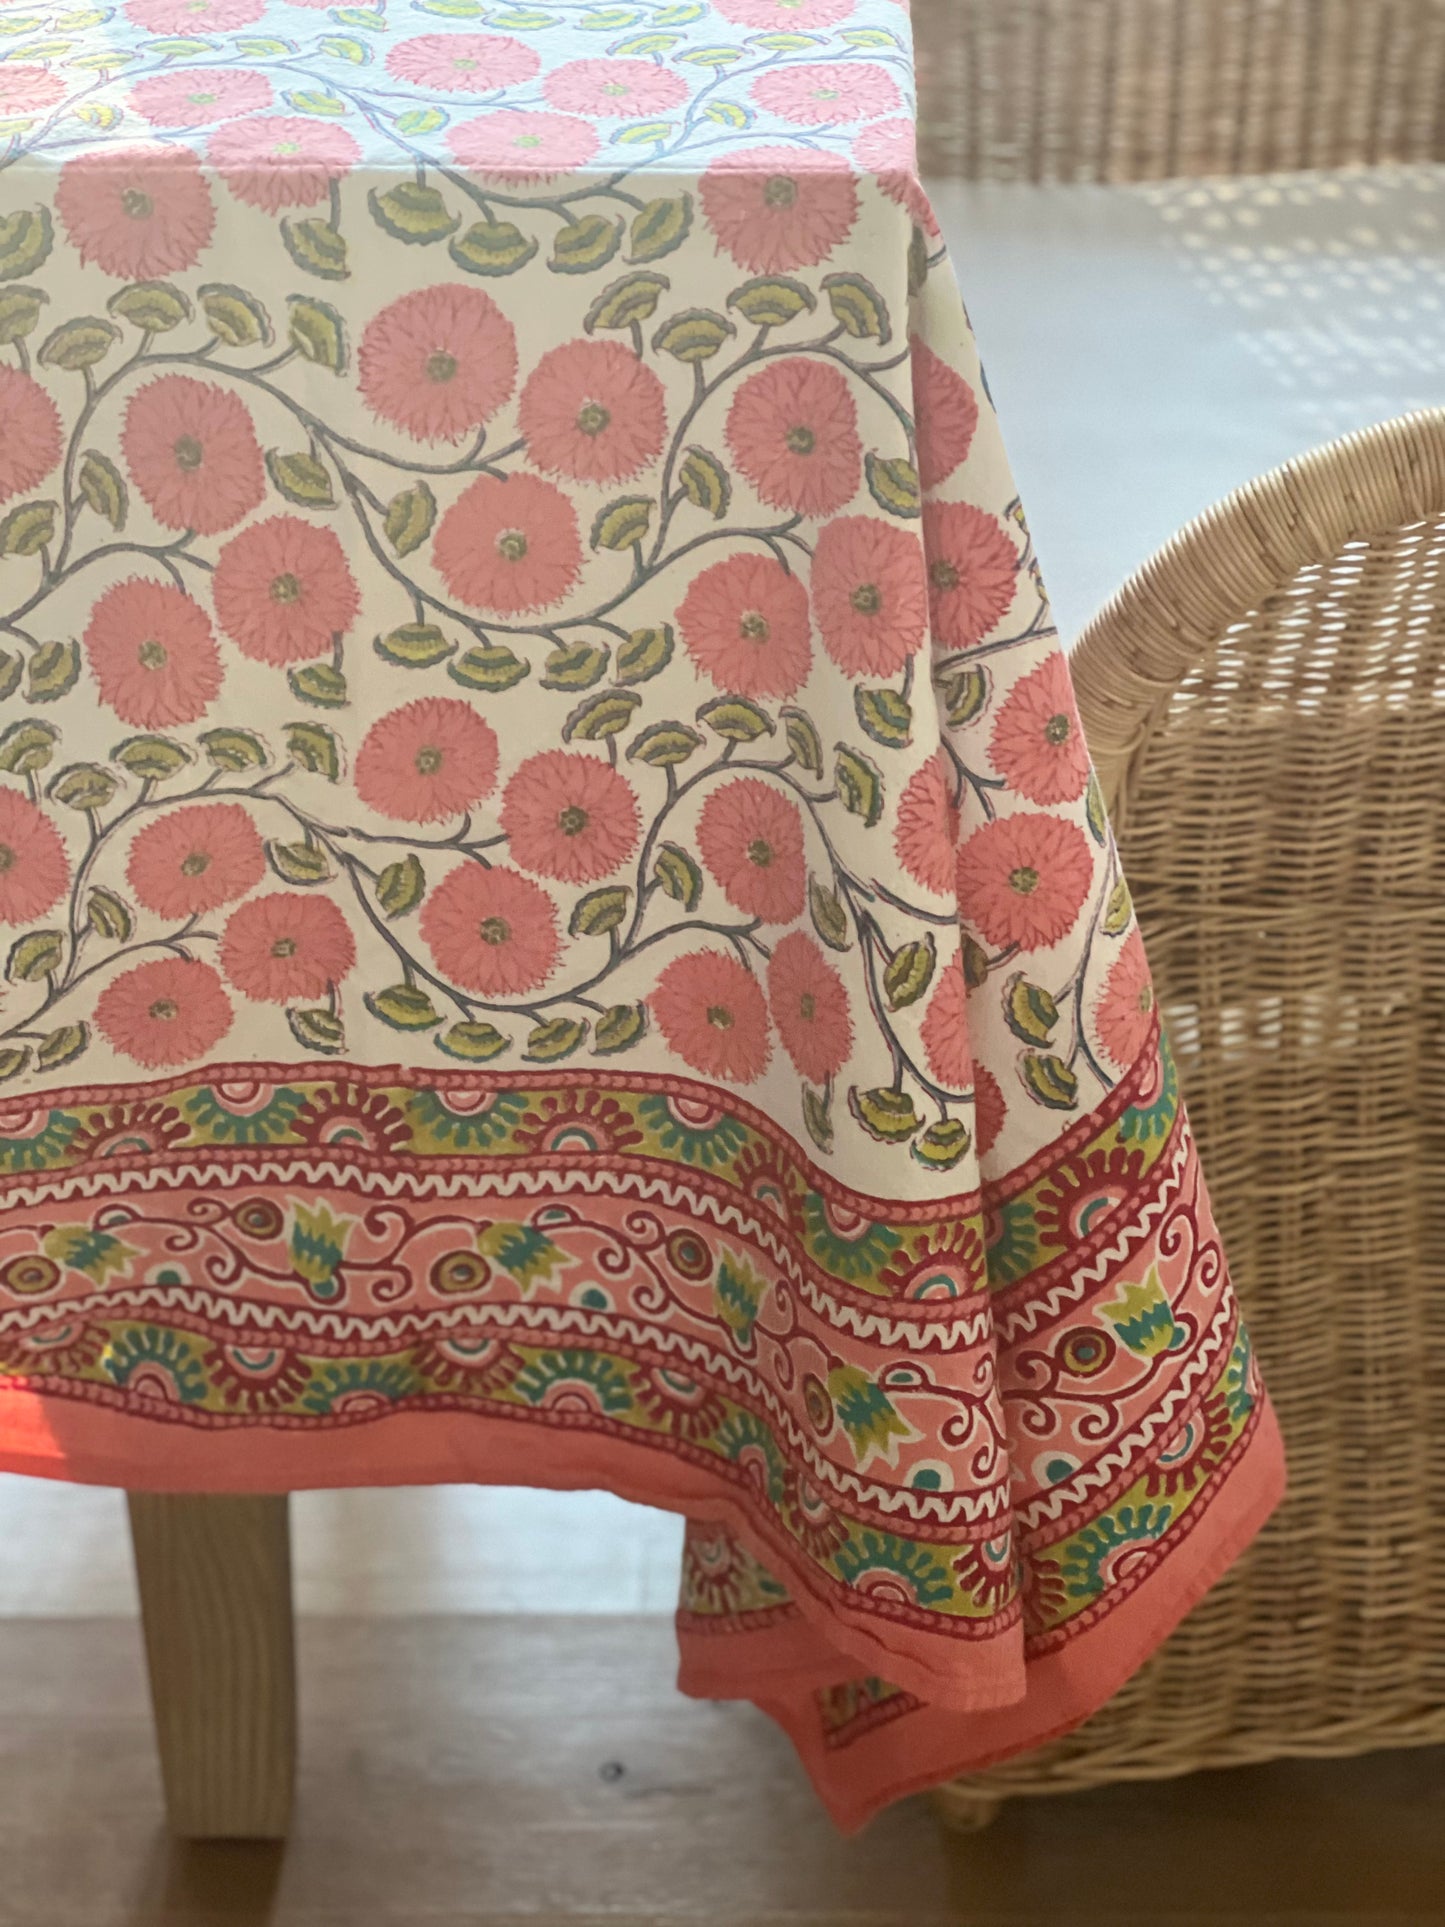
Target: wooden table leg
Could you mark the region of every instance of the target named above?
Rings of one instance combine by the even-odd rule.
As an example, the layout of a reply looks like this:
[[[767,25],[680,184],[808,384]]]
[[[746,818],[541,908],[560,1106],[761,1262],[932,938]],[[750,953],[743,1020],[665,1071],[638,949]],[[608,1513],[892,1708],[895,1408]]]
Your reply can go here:
[[[171,1831],[183,1838],[282,1838],[288,1830],[293,1794],[296,1739],[294,1635],[291,1590],[288,1500],[283,1496],[130,1494],[129,1508],[162,1773]]]

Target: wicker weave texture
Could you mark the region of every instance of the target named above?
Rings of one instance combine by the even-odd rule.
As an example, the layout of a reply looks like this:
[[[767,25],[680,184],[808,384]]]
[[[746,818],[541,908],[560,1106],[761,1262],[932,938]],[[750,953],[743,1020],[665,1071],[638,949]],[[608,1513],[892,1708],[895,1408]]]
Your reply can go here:
[[[920,86],[920,159],[924,175],[980,180],[1115,182],[1445,159],[1445,0],[911,0]]]
[[[1335,444],[1243,490],[1177,537],[1094,622],[1073,657],[1082,714],[1115,822],[1230,1260],[1288,1443],[1291,1493],[1254,1548],[1114,1701],[1066,1740],[944,1790],[944,1811],[966,1825],[1001,1798],[1292,1755],[1339,1754],[1445,1739],[1445,942],[1445,411],[1414,416]]]

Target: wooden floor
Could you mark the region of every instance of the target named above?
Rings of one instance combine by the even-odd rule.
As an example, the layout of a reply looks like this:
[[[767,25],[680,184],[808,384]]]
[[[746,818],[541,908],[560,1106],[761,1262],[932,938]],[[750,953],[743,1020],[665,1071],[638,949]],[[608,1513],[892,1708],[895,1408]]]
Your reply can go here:
[[[491,1616],[302,1621],[303,1751],[299,1823],[289,1848],[173,1848],[164,1838],[136,1624],[128,1618],[0,1620],[0,1927],[561,1927],[928,1927],[1034,1923],[1039,1927],[1265,1927],[1438,1927],[1445,1918],[1445,1751],[1379,1756],[1368,1762],[1288,1765],[1013,1806],[984,1836],[946,1839],[923,1801],[893,1810],[853,1842],[833,1834],[778,1734],[751,1708],[690,1703],[674,1693],[672,1628],[661,1616]]]

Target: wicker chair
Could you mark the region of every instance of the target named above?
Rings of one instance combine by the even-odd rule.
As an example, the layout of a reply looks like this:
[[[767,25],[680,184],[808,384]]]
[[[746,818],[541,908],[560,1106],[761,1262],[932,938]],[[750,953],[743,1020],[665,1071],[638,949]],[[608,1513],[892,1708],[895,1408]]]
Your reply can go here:
[[[1445,0],[911,0],[920,84],[920,156],[924,175],[994,181],[1115,182],[1445,159]]]
[[[1253,1549],[1122,1692],[1069,1738],[943,1790],[942,1811],[957,1826],[981,1825],[1003,1799],[1295,1755],[1338,1755],[1445,1740],[1445,1093],[1445,410],[1412,415],[1327,446],[1245,488],[1193,523],[1138,573],[1087,630],[1073,658],[1081,711],[1118,834],[1231,1262],[1289,1445],[1291,1494]]]

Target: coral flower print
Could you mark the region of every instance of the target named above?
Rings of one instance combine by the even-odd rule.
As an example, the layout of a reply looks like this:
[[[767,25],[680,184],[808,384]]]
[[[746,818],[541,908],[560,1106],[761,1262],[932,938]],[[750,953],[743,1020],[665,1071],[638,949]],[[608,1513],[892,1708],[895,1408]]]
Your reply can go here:
[[[981,1157],[987,1157],[1000,1136],[1007,1118],[1006,1100],[997,1078],[986,1066],[976,1064],[974,1088],[974,1128],[977,1153]]]
[[[500,817],[513,860],[528,870],[569,883],[591,883],[611,873],[634,852],[641,823],[636,796],[629,781],[600,756],[552,749],[526,758],[507,784]]]
[[[859,213],[858,193],[849,169],[834,158],[784,146],[729,153],[712,162],[702,177],[700,192],[705,215],[720,244],[739,265],[755,273],[771,273],[819,264],[850,235]]]
[[[96,1025],[118,1052],[152,1071],[193,1062],[209,1054],[229,1031],[234,1011],[221,979],[211,965],[195,959],[168,957],[139,964],[108,984],[95,1005]]]
[[[514,330],[495,302],[483,290],[442,283],[404,295],[375,316],[364,331],[358,357],[361,392],[368,405],[378,416],[423,442],[456,441],[482,427],[509,399],[516,380],[517,360]]]
[[[694,579],[678,610],[677,623],[685,645],[698,667],[722,690],[751,697],[787,697],[796,692],[808,676],[811,663],[811,631],[807,591],[800,581],[770,556],[745,552],[709,566]]]
[[[251,418],[243,401],[230,389],[181,375],[160,376],[135,392],[126,407],[121,443],[126,464],[157,521],[168,528],[213,535],[231,527],[260,503],[265,491],[263,462]]]
[[[636,118],[667,113],[687,103],[690,89],[680,73],[646,59],[596,59],[568,62],[545,77],[542,89],[550,105],[564,112],[590,116]]]
[[[824,1084],[841,1070],[852,1052],[853,1033],[847,991],[839,973],[826,959],[819,945],[806,933],[794,932],[783,938],[775,948],[767,970],[768,994],[774,1022],[785,1050],[800,1074],[815,1084]]]
[[[959,913],[995,946],[1026,951],[1051,946],[1068,934],[1077,920],[1093,880],[1093,857],[1084,831],[1068,820],[1034,812],[997,819],[976,830],[960,848],[957,870]]]
[[[541,64],[538,52],[512,37],[496,35],[436,33],[399,41],[387,54],[386,69],[395,78],[410,82],[430,92],[482,94],[527,82],[536,76]]]
[[[895,82],[882,66],[849,61],[812,63],[775,68],[757,77],[752,84],[753,99],[765,110],[796,126],[826,126],[866,120],[897,112],[904,104]]]
[[[762,1075],[771,1054],[767,1007],[762,987],[742,963],[725,952],[706,950],[681,956],[665,967],[647,1002],[673,1052],[700,1073],[743,1085]]]
[[[909,780],[899,801],[894,834],[894,850],[907,876],[936,895],[953,895],[960,816],[956,789],[945,753],[940,749]]]
[[[12,63],[0,64],[0,119],[40,114],[63,99],[66,91],[63,80],[44,66]]]
[[[219,554],[211,590],[220,626],[250,659],[281,667],[331,653],[335,638],[349,629],[360,608],[359,592],[337,535],[291,514],[256,522],[231,539]]]
[[[924,537],[927,556],[929,609],[934,643],[941,649],[965,649],[978,643],[994,629],[1011,608],[1017,587],[1019,555],[1007,531],[996,517],[968,503],[928,504],[924,508]]]
[[[805,873],[802,819],[798,807],[763,778],[742,778],[711,792],[699,816],[697,844],[709,871],[718,879],[729,902],[744,914],[767,922],[788,923],[801,913],[804,903]]]
[[[25,925],[46,914],[64,896],[69,882],[69,865],[62,837],[48,817],[30,800],[9,787],[0,788],[0,924]]]
[[[197,155],[185,146],[144,145],[121,150],[100,149],[78,155],[63,164],[53,197],[68,236],[84,263],[129,280],[157,277],[193,266],[212,239],[215,222],[214,204]]]
[[[799,356],[778,360],[747,379],[739,388],[727,416],[726,437],[736,462],[760,498],[771,506],[807,516],[830,515],[850,502],[861,481],[862,451],[858,436],[856,407],[845,376],[830,364]]]
[[[344,127],[299,117],[258,115],[229,122],[210,135],[207,153],[229,190],[241,201],[273,215],[288,207],[315,205],[327,199],[334,181],[344,176],[360,158],[361,149],[353,135]]]
[[[564,114],[501,109],[449,129],[448,140],[456,159],[465,166],[499,178],[522,182],[543,180],[554,174],[585,166],[598,151],[598,135],[587,121]]]
[[[931,992],[920,1031],[927,1067],[932,1077],[948,1091],[967,1092],[973,1087],[976,1072],[971,1042],[966,987],[960,952],[955,951],[948,965],[939,971],[935,989]]]
[[[185,69],[149,76],[139,81],[131,90],[131,103],[145,119],[157,127],[178,128],[206,126],[267,108],[272,102],[272,87],[263,73],[245,70],[201,70]]]
[[[939,233],[939,223],[918,177],[915,123],[909,117],[874,122],[853,143],[852,156],[858,167],[875,176],[884,194],[908,210],[913,219],[931,235]]]
[[[915,334],[910,344],[919,475],[922,488],[931,491],[947,479],[967,458],[978,425],[978,400],[970,384]]]
[[[480,475],[446,513],[433,544],[434,561],[453,596],[468,604],[503,616],[535,611],[556,603],[570,590],[580,574],[582,554],[575,510],[569,498],[552,484],[522,472],[505,478]]]
[[[126,0],[125,12],[132,21],[156,34],[192,35],[202,32],[226,32],[255,23],[264,16],[266,0]]]
[[[532,464],[548,473],[592,484],[628,479],[656,460],[662,448],[666,424],[666,401],[660,378],[629,349],[616,342],[574,341],[545,353],[527,380],[520,399],[519,424]]]
[[[236,803],[198,804],[166,812],[142,829],[131,848],[126,874],[138,902],[159,916],[175,922],[206,914],[248,893],[263,880],[266,866],[262,842],[248,811]]]
[[[808,31],[835,25],[852,15],[857,0],[712,0],[714,10],[732,23],[760,30]]]
[[[219,694],[224,674],[209,616],[195,600],[171,584],[133,577],[112,586],[95,603],[84,636],[84,649],[102,699],[125,722],[141,729],[162,728],[199,719]]]
[[[1038,805],[1049,805],[1078,800],[1087,785],[1090,762],[1075,704],[1071,680],[1063,655],[1057,652],[1019,681],[1002,705],[990,739],[990,754],[995,767],[1012,789]]]
[[[298,891],[278,891],[250,900],[233,913],[226,926],[220,949],[220,966],[227,980],[252,1000],[281,1004],[320,997],[345,978],[355,963],[355,942],[348,922],[338,907],[324,896]]]
[[[451,982],[491,998],[524,994],[540,987],[552,973],[560,951],[555,908],[543,887],[513,869],[469,863],[452,871],[425,899],[421,913],[421,931],[439,969]]]
[[[1142,937],[1137,929],[1131,929],[1107,975],[1095,1009],[1095,1023],[1102,1048],[1114,1064],[1125,1069],[1136,1062],[1151,1037],[1155,1018],[1155,998]]]
[[[823,644],[833,661],[850,676],[893,676],[914,656],[927,628],[928,598],[923,551],[916,534],[875,517],[847,517],[828,523],[817,541],[812,568],[813,603]]]
[[[354,772],[357,791],[363,801],[389,819],[419,823],[438,822],[461,814],[490,792],[497,777],[498,743],[495,731],[469,703],[455,698],[425,697],[404,705],[373,725],[360,747]]]
[[[56,468],[60,460],[63,446],[59,411],[40,383],[23,370],[6,365],[0,367],[0,421],[4,428],[0,438],[0,504],[33,488]]]

